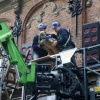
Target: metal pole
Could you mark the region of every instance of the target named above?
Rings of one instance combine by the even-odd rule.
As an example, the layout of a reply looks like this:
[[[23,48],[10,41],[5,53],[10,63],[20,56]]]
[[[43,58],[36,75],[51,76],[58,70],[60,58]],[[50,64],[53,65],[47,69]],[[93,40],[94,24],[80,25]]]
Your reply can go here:
[[[84,47],[83,52],[83,61],[84,73],[84,88],[85,100],[88,100],[88,91],[87,80],[87,76],[86,63],[86,51]]]
[[[78,24],[78,20],[77,22],[78,19],[77,18],[79,14],[81,14],[82,11],[81,0],[69,0],[68,4],[69,2],[69,9],[72,14],[72,17],[75,17],[76,31],[75,29],[76,33],[76,38],[78,34],[78,32],[77,34]]]
[[[22,99],[20,100],[26,100],[26,87],[24,86],[22,86]]]

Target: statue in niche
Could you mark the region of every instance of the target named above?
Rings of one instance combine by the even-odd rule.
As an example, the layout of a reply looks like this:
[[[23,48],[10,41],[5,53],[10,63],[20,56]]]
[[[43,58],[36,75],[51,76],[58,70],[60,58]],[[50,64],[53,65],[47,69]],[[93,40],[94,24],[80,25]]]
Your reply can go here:
[[[43,20],[43,16],[45,16],[45,9],[49,6],[51,6],[53,14],[57,17],[59,15],[60,11],[64,10],[65,9],[67,13],[68,11],[69,10],[67,5],[66,4],[59,7],[57,7],[57,5],[53,2],[49,2],[45,4],[44,4],[41,10],[39,15],[37,16],[33,16],[28,22],[26,26],[26,28],[31,28],[31,23],[35,20],[37,20],[38,23],[41,23]]]

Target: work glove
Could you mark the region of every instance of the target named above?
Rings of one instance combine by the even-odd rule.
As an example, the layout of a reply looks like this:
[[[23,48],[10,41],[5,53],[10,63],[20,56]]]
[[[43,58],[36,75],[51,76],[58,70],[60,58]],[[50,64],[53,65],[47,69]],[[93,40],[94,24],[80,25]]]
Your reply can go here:
[[[49,35],[44,37],[46,38],[44,39],[49,40],[50,37],[51,39],[51,36]]]

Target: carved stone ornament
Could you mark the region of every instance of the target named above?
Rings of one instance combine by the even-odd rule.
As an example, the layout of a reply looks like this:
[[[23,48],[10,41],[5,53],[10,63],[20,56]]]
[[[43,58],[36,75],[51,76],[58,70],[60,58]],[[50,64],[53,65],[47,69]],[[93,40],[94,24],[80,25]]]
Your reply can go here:
[[[61,5],[60,7],[56,7],[58,6],[53,2],[48,2],[44,4],[41,10],[39,15],[37,16],[33,16],[28,22],[26,26],[26,28],[31,28],[31,23],[35,20],[37,20],[38,23],[41,23],[43,20],[44,15],[45,17],[45,9],[49,6],[51,6],[52,10],[52,13],[55,14],[53,15],[57,17],[60,13],[60,11],[65,10],[66,10],[67,13],[69,13],[68,5],[64,4],[66,5]]]
[[[86,3],[86,7],[91,7],[93,2],[91,1],[93,0],[87,0]]]
[[[17,3],[18,0],[11,0],[11,2],[12,4]]]
[[[8,10],[13,9],[14,9],[15,5],[16,6],[18,2],[18,0],[0,0],[0,13],[2,13]],[[23,0],[24,2],[24,3],[28,1],[31,1],[29,0]]]

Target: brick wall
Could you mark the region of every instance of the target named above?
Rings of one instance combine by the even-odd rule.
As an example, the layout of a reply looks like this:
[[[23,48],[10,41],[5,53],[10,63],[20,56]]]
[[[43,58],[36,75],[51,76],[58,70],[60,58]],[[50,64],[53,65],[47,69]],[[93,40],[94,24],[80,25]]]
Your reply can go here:
[[[65,9],[61,11],[60,11],[58,16],[55,16],[52,10],[52,6],[50,6],[50,4],[52,1],[55,5],[56,3],[57,8],[59,8],[64,5],[68,6],[68,0],[49,0],[50,1],[46,0],[29,0],[29,1],[24,4],[23,3],[23,8],[21,16],[23,24],[27,18],[27,22],[28,21],[35,16],[35,17],[39,17],[40,14],[42,9],[43,9],[44,4],[47,4],[47,6],[45,10],[45,14],[42,18],[42,22],[46,24],[47,26],[47,31],[48,33],[52,33],[53,31],[51,25],[53,21],[59,21],[61,23],[62,27],[68,28],[66,27],[70,28],[71,32],[71,34],[72,38],[75,43],[77,47],[81,47],[82,45],[82,24],[88,22],[99,21],[100,19],[100,0],[92,0],[92,6],[88,7],[86,7],[84,6],[85,4],[83,6],[83,10],[82,14],[78,16],[78,35],[76,38],[75,29],[75,18],[72,18],[70,13],[69,15],[66,9]],[[27,29],[26,30],[24,26],[23,33],[19,38],[19,48],[21,45],[22,41],[26,36],[26,40],[25,38],[24,43],[31,42],[34,36],[38,33],[37,26],[39,23],[38,24],[37,20],[34,20],[31,25],[31,28]],[[13,25],[15,18],[14,12],[13,8],[8,11],[6,11],[0,14],[0,18],[6,18],[10,20],[10,22],[6,24],[10,25],[8,26]],[[32,11],[29,17],[29,20],[27,17],[33,6],[37,8],[34,8],[33,13]],[[39,2],[44,2],[42,1],[47,1],[47,2],[38,6]],[[80,55],[76,58],[78,58],[78,64],[80,61]],[[84,2],[88,0],[83,0],[82,3],[87,2]],[[48,3],[49,3],[49,7],[48,4]]]

